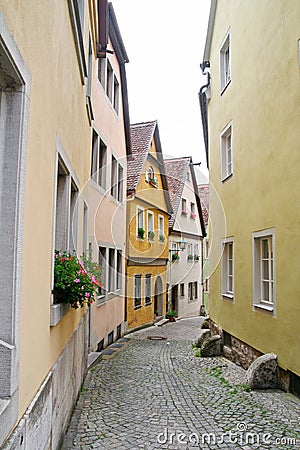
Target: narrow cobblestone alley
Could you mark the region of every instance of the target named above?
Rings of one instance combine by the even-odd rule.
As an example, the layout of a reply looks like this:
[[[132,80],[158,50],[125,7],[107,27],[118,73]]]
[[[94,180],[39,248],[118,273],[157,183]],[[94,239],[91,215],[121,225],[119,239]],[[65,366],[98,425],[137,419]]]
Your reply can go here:
[[[201,318],[181,320],[173,324],[167,324],[160,328],[154,327],[129,335],[128,342],[111,357],[104,359],[89,371],[66,436],[61,449],[118,449],[122,450],[183,449],[300,449],[300,400],[295,396],[279,391],[256,391],[248,392],[244,380],[244,370],[222,357],[206,358],[196,357],[191,341],[198,336]],[[150,335],[165,338],[161,340],[149,340]]]

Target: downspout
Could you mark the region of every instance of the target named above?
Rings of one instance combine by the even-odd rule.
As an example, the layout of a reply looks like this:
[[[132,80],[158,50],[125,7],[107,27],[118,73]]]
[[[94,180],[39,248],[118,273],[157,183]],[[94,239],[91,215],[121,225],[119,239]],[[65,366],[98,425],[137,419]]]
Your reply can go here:
[[[206,95],[203,91],[209,87],[210,83],[211,77],[209,72],[205,72],[207,68],[211,67],[210,66],[210,62],[208,61],[203,61],[200,65],[203,74],[208,76],[207,77],[207,83],[201,87],[199,92],[198,94],[200,106],[202,123],[203,130],[203,134],[205,147],[207,163],[207,168],[209,168],[208,149],[208,129],[207,106],[207,100]]]
[[[205,145],[207,161],[207,166],[209,169],[208,148],[208,133],[207,110],[207,104],[206,95],[203,91],[209,87],[210,85],[211,76],[209,71],[206,72],[206,69],[210,68],[210,61],[203,61],[200,65],[203,75],[207,75],[207,83],[201,87],[199,93],[198,92],[201,113],[203,130],[204,141]],[[200,316],[206,315],[205,307],[204,302],[204,270],[203,272],[204,264],[204,240],[200,243],[202,244],[201,253],[201,264],[202,268],[201,275],[202,297],[202,303],[200,307]],[[203,101],[205,96],[205,102]]]

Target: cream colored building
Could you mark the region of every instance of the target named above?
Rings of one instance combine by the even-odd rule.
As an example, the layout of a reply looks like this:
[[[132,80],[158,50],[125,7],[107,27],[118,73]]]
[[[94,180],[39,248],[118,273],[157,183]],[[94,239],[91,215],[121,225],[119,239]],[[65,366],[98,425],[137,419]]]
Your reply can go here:
[[[226,353],[246,367],[258,355],[272,352],[278,355],[280,384],[283,388],[299,392],[300,370],[299,345],[300,298],[299,279],[300,215],[299,202],[300,180],[299,176],[300,158],[299,148],[300,98],[299,82],[300,48],[300,4],[298,0],[256,0],[240,2],[225,0],[212,0],[211,10],[202,67],[205,72],[210,71],[209,87],[202,89],[201,101],[205,135],[208,130],[210,184],[210,218],[210,271],[209,314],[218,331],[222,330]],[[208,109],[208,129],[206,121],[206,104]],[[217,204],[220,198],[222,208]]]
[[[86,373],[89,338],[88,308],[74,310],[61,303],[55,304],[52,293],[54,273],[54,250],[74,250],[80,255],[85,252],[93,236],[104,241],[107,235],[94,234],[89,224],[89,217],[94,205],[90,197],[95,187],[87,188],[90,179],[94,130],[109,146],[109,155],[115,154],[118,161],[126,155],[121,91],[125,86],[119,88],[119,109],[113,113],[109,100],[102,94],[101,105],[97,91],[103,89],[95,78],[98,65],[98,56],[106,56],[105,49],[120,39],[113,11],[109,6],[110,22],[115,29],[110,31],[107,44],[106,2],[101,2],[99,22],[97,15],[97,2],[75,0],[51,2],[38,2],[30,0],[25,2],[0,0],[0,92],[1,104],[0,125],[1,129],[0,152],[0,229],[2,270],[0,304],[0,447],[7,440],[3,448],[42,449],[58,449]],[[118,59],[123,50],[121,45],[120,54],[116,53],[109,58],[116,80],[122,84],[123,63],[118,66]],[[116,239],[118,248],[124,245],[124,227]],[[121,300],[118,304],[118,323],[122,322],[124,313]],[[106,108],[101,127],[99,118],[101,107]],[[126,164],[123,160],[124,174],[126,176]]]
[[[97,59],[93,67],[93,79],[91,100],[93,115],[91,178],[87,189],[90,201],[89,208],[89,249],[95,261],[99,261],[102,268],[103,287],[98,298],[90,309],[90,320],[89,347],[91,351],[101,350],[124,334],[125,299],[125,252],[126,230],[126,195],[127,157],[131,152],[129,118],[125,64],[129,62],[111,2],[108,7],[109,22],[107,50],[106,57]]]
[[[202,281],[202,251],[203,238],[205,235],[205,229],[192,158],[190,157],[181,157],[179,158],[165,159],[164,164],[167,178],[168,186],[173,212],[169,220],[169,253],[168,276],[168,295],[169,309],[175,310],[178,317],[188,317],[200,315],[200,308],[203,303]]]

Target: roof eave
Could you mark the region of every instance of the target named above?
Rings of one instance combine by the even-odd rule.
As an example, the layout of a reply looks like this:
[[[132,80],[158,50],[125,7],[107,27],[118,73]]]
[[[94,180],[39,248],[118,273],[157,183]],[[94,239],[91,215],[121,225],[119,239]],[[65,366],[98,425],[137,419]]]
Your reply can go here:
[[[210,59],[210,55],[212,39],[214,27],[215,17],[216,13],[217,3],[218,0],[211,0],[210,12],[209,17],[207,31],[206,39],[203,57],[203,62],[211,60]]]

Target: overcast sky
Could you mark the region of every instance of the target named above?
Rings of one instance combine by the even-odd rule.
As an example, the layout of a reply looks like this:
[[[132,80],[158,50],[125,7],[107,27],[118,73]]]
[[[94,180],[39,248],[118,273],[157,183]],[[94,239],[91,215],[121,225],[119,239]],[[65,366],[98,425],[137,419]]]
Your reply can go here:
[[[201,170],[207,176],[206,163],[202,131],[201,116],[198,98],[199,88],[206,82],[206,78],[202,76],[200,66],[204,49],[210,4],[210,0],[111,0],[113,5],[129,60],[126,68],[128,87],[130,119],[132,123],[147,121],[157,119],[160,133],[163,153],[169,156],[193,156],[193,162],[201,162]]]

